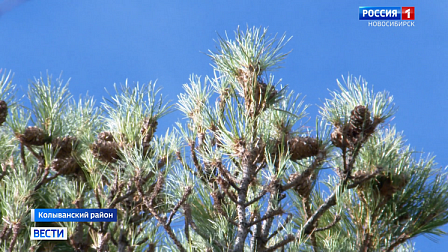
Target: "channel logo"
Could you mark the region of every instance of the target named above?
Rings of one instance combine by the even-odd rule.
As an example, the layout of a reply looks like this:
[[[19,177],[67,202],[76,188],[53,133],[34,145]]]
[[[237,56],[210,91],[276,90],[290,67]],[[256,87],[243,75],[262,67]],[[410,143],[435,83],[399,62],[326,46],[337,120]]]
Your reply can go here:
[[[415,7],[363,7],[359,6],[359,20],[415,20]]]
[[[31,240],[67,240],[68,235],[67,234],[67,227],[31,227]]]

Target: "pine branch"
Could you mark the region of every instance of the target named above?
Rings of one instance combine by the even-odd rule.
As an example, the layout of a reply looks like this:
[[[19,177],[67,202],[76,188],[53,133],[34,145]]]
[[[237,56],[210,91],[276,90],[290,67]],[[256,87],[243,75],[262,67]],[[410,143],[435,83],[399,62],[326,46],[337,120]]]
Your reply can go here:
[[[187,252],[187,251],[180,242],[175,235],[172,229],[169,225],[166,224],[166,218],[162,217],[160,217],[153,207],[151,201],[149,201],[148,203],[147,201],[147,206],[150,212],[156,219],[160,225],[164,228],[168,235],[172,240],[177,247],[181,252]]]
[[[26,168],[27,170],[27,165],[25,156],[24,145],[22,142],[20,145],[20,151],[22,164],[25,170]]]
[[[108,241],[110,240],[111,236],[110,232],[106,233],[104,237],[103,236],[99,244],[98,248],[98,252],[101,252],[106,251],[106,250],[108,246]]]
[[[12,252],[17,241],[20,230],[22,226],[22,222],[20,221],[16,223],[15,223],[12,228],[12,232],[13,236],[11,242],[10,241],[9,251]]]
[[[240,181],[233,176],[228,170],[224,168],[221,162],[219,162],[217,166],[219,171],[228,182],[235,190],[239,191],[239,187],[236,185],[241,183],[241,181]]]
[[[268,206],[265,215],[267,215],[275,211],[275,209],[279,207],[279,203],[281,199],[279,197],[280,190],[278,186],[273,186],[270,193],[270,199],[268,203]],[[267,219],[263,224],[261,230],[261,241],[263,243],[258,246],[260,247],[265,247],[268,240],[269,233],[271,229],[274,220],[272,217],[271,219]],[[277,180],[273,180],[275,185],[278,183]]]
[[[145,204],[150,212],[158,222],[165,230],[174,243],[181,252],[186,252],[186,249],[185,249],[177,238],[172,229],[168,223],[165,217],[161,217],[154,208],[153,204],[154,200],[156,197],[161,191],[165,182],[165,178],[161,172],[158,177],[157,181],[152,193],[150,194],[149,199],[145,198],[144,195],[140,195],[144,200]],[[185,194],[185,200],[187,195],[188,194]],[[142,194],[142,192],[139,193]]]
[[[124,195],[120,197],[117,197],[109,204],[108,209],[114,208],[118,203],[124,200],[134,194],[137,190],[137,188],[133,188],[130,190]]]
[[[237,206],[238,225],[237,232],[237,236],[235,240],[234,245],[233,252],[242,252],[244,249],[245,240],[249,231],[249,227],[247,226],[246,219],[246,207],[245,207],[248,189],[249,185],[253,179],[254,167],[250,164],[254,161],[250,160],[250,154],[244,157],[245,161],[242,166],[243,168],[243,176],[242,183],[240,189],[238,193]]]
[[[195,144],[193,141],[189,143],[190,149],[190,153],[192,157],[193,163],[195,167],[199,174],[199,176],[204,183],[207,183],[205,175],[203,171],[203,169],[201,165],[200,164],[195,151]]]
[[[277,209],[268,214],[265,214],[263,217],[256,220],[248,223],[247,226],[250,227],[265,220],[272,218],[276,216],[281,215],[285,213],[281,208]]]
[[[314,214],[310,217],[302,228],[302,232],[301,233],[305,235],[308,235],[312,233],[319,218],[329,209],[333,206],[336,205],[336,196],[337,188],[318,209]]]
[[[280,232],[285,229],[286,225],[292,220],[292,214],[288,214],[287,218],[285,220],[282,225],[273,232],[266,240],[266,242],[268,241],[274,237]]]
[[[96,202],[97,200],[97,205],[100,210],[102,208],[101,203],[100,197],[98,191],[98,190],[96,187],[94,191]]]
[[[57,172],[54,176],[47,178],[49,177],[47,177],[50,171],[50,169],[48,166],[46,169],[45,167],[44,174],[42,176],[42,180],[35,186],[34,191],[36,191],[43,185],[47,183],[61,175],[61,173]]]
[[[367,175],[362,177],[363,178],[357,179],[355,178],[354,182],[351,184],[347,185],[347,189],[351,189],[356,187],[361,184],[373,178],[384,170],[383,169],[382,167],[377,167],[377,169],[373,172]]]
[[[98,233],[100,232],[99,229],[87,222],[82,222],[82,224],[86,225],[88,227]]]
[[[3,241],[7,240],[9,237],[10,228],[9,228],[8,224],[4,222],[3,224],[3,228],[1,232],[0,233],[0,245],[2,245]]]
[[[302,202],[305,214],[306,219],[310,218],[312,215],[309,198],[309,192],[302,200]],[[316,239],[315,232],[313,232],[310,234],[310,238],[312,246],[313,251],[316,252],[317,250],[317,243]],[[316,224],[317,226],[317,221]]]
[[[332,223],[331,223],[325,227],[315,229],[314,233],[315,232],[318,232],[327,230],[331,228],[337,224],[341,219],[341,216],[340,215],[336,215]]]
[[[257,202],[263,197],[265,196],[268,191],[269,190],[263,189],[259,194],[258,196],[253,199],[249,201],[245,204],[245,207],[247,207]]]
[[[146,237],[144,238],[135,244],[138,246],[142,245],[143,244],[149,240],[149,237]],[[155,248],[156,247],[152,248],[155,249]],[[151,244],[150,245],[151,247]],[[154,244],[153,245],[154,247]]]
[[[295,240],[296,240],[296,236],[295,236],[292,234],[288,234],[283,240],[269,247],[262,252],[273,252],[279,248],[280,248],[286,245]]]
[[[179,151],[175,151],[177,152],[175,153],[177,158],[181,163],[183,167],[187,168],[187,170],[191,172],[194,176],[198,177],[198,176],[197,172],[192,169],[185,161],[182,157],[180,152]]]
[[[394,251],[392,250],[401,244],[407,241],[410,237],[410,236],[404,233],[400,235],[395,242],[390,245],[387,249],[383,250],[383,251],[387,252]]]
[[[192,189],[189,185],[184,191],[184,193],[181,199],[172,210],[167,221],[166,225],[170,226],[173,217],[174,217],[175,214],[179,209],[186,201],[188,197],[191,194],[192,190]]]

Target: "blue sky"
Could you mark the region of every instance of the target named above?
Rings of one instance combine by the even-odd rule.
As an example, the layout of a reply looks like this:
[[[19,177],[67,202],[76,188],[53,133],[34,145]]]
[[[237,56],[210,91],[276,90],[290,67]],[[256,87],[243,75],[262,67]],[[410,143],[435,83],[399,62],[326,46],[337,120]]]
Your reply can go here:
[[[274,72],[275,77],[295,91],[306,95],[306,102],[313,105],[309,111],[312,118],[316,117],[317,107],[329,94],[328,89],[333,90],[337,88],[335,80],[350,73],[356,76],[362,75],[377,91],[388,90],[394,97],[399,110],[393,121],[415,149],[436,154],[438,163],[442,166],[448,166],[448,135],[443,131],[448,127],[448,36],[448,1],[394,1],[392,5],[387,1],[264,1],[135,1],[39,0],[2,0],[0,4],[0,67],[15,72],[14,81],[25,91],[30,80],[50,72],[55,78],[62,72],[63,79],[70,79],[70,90],[75,97],[87,92],[99,100],[108,94],[103,89],[113,90],[113,83],[136,82],[144,83],[157,80],[159,86],[163,87],[162,93],[174,102],[192,73],[204,76],[212,74],[211,61],[206,54],[209,49],[214,50],[217,34],[232,36],[238,25],[269,27],[269,34],[278,33],[293,37],[284,50],[292,52],[282,64],[283,68]],[[358,10],[359,6],[415,6],[415,27],[369,27],[366,21],[358,21]],[[423,251],[448,251],[448,237],[442,237],[437,244],[422,237],[415,240],[417,249]],[[162,120],[158,128],[163,130],[183,117],[178,113],[174,113]]]

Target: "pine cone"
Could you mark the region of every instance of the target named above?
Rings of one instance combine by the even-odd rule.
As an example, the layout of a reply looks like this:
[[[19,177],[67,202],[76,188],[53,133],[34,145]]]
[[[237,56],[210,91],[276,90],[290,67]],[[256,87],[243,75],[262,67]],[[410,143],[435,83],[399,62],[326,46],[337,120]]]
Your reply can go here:
[[[6,120],[6,119],[8,112],[8,107],[5,101],[1,100],[0,101],[0,127]]]
[[[348,138],[344,139],[343,135],[343,131],[340,126],[337,126],[334,130],[331,135],[331,140],[334,146],[341,148],[345,147],[343,146],[348,146]]]
[[[308,178],[303,182],[305,183],[301,184],[295,188],[296,192],[302,197],[304,198],[308,198],[312,189],[312,184],[310,179]]]
[[[368,129],[372,125],[372,121],[370,118],[370,113],[369,109],[362,105],[357,105],[351,112],[350,121],[350,125],[352,129],[356,135],[360,134],[362,131]]]
[[[54,159],[50,167],[61,174],[66,175],[77,173],[79,171],[80,167],[74,157],[67,157],[63,158],[58,158]]]
[[[152,118],[145,118],[145,119],[141,128],[141,134],[143,135],[142,140],[143,154],[146,155],[149,153],[150,149],[150,143],[153,138],[155,132],[157,128],[158,122],[156,121]]]
[[[319,150],[318,146],[318,142],[317,139],[309,137],[297,137],[289,140],[288,141],[289,151],[291,155],[291,160],[296,161],[305,158],[317,155]]]
[[[119,158],[118,152],[119,146],[119,145],[115,140],[111,132],[101,132],[99,135],[97,140],[90,147],[92,152],[95,157],[104,162],[106,162],[115,163]]]
[[[77,137],[66,136],[62,138],[58,137],[52,140],[52,146],[54,151],[57,151],[56,156],[56,158],[60,158],[69,157],[71,154],[77,142]]]
[[[376,177],[376,180],[377,184],[375,185],[381,196],[387,199],[391,198],[393,194],[403,189],[407,184],[409,182],[407,178],[404,174],[396,175],[385,174],[381,174]]]
[[[380,195],[385,198],[390,198],[396,191],[395,185],[394,187],[391,177],[390,179],[390,177],[383,174],[378,176],[377,176],[376,180],[377,182],[376,186],[379,191]]]
[[[30,145],[41,146],[49,142],[49,138],[42,129],[39,128],[35,126],[31,126],[26,128],[24,133],[19,135],[19,139],[22,143],[26,145]]]

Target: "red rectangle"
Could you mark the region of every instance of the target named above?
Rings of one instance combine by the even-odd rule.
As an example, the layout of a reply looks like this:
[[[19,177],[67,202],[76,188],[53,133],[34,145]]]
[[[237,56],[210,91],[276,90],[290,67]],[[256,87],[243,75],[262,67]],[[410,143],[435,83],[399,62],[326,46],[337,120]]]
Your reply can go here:
[[[402,20],[415,20],[415,16],[414,7],[402,7]]]

